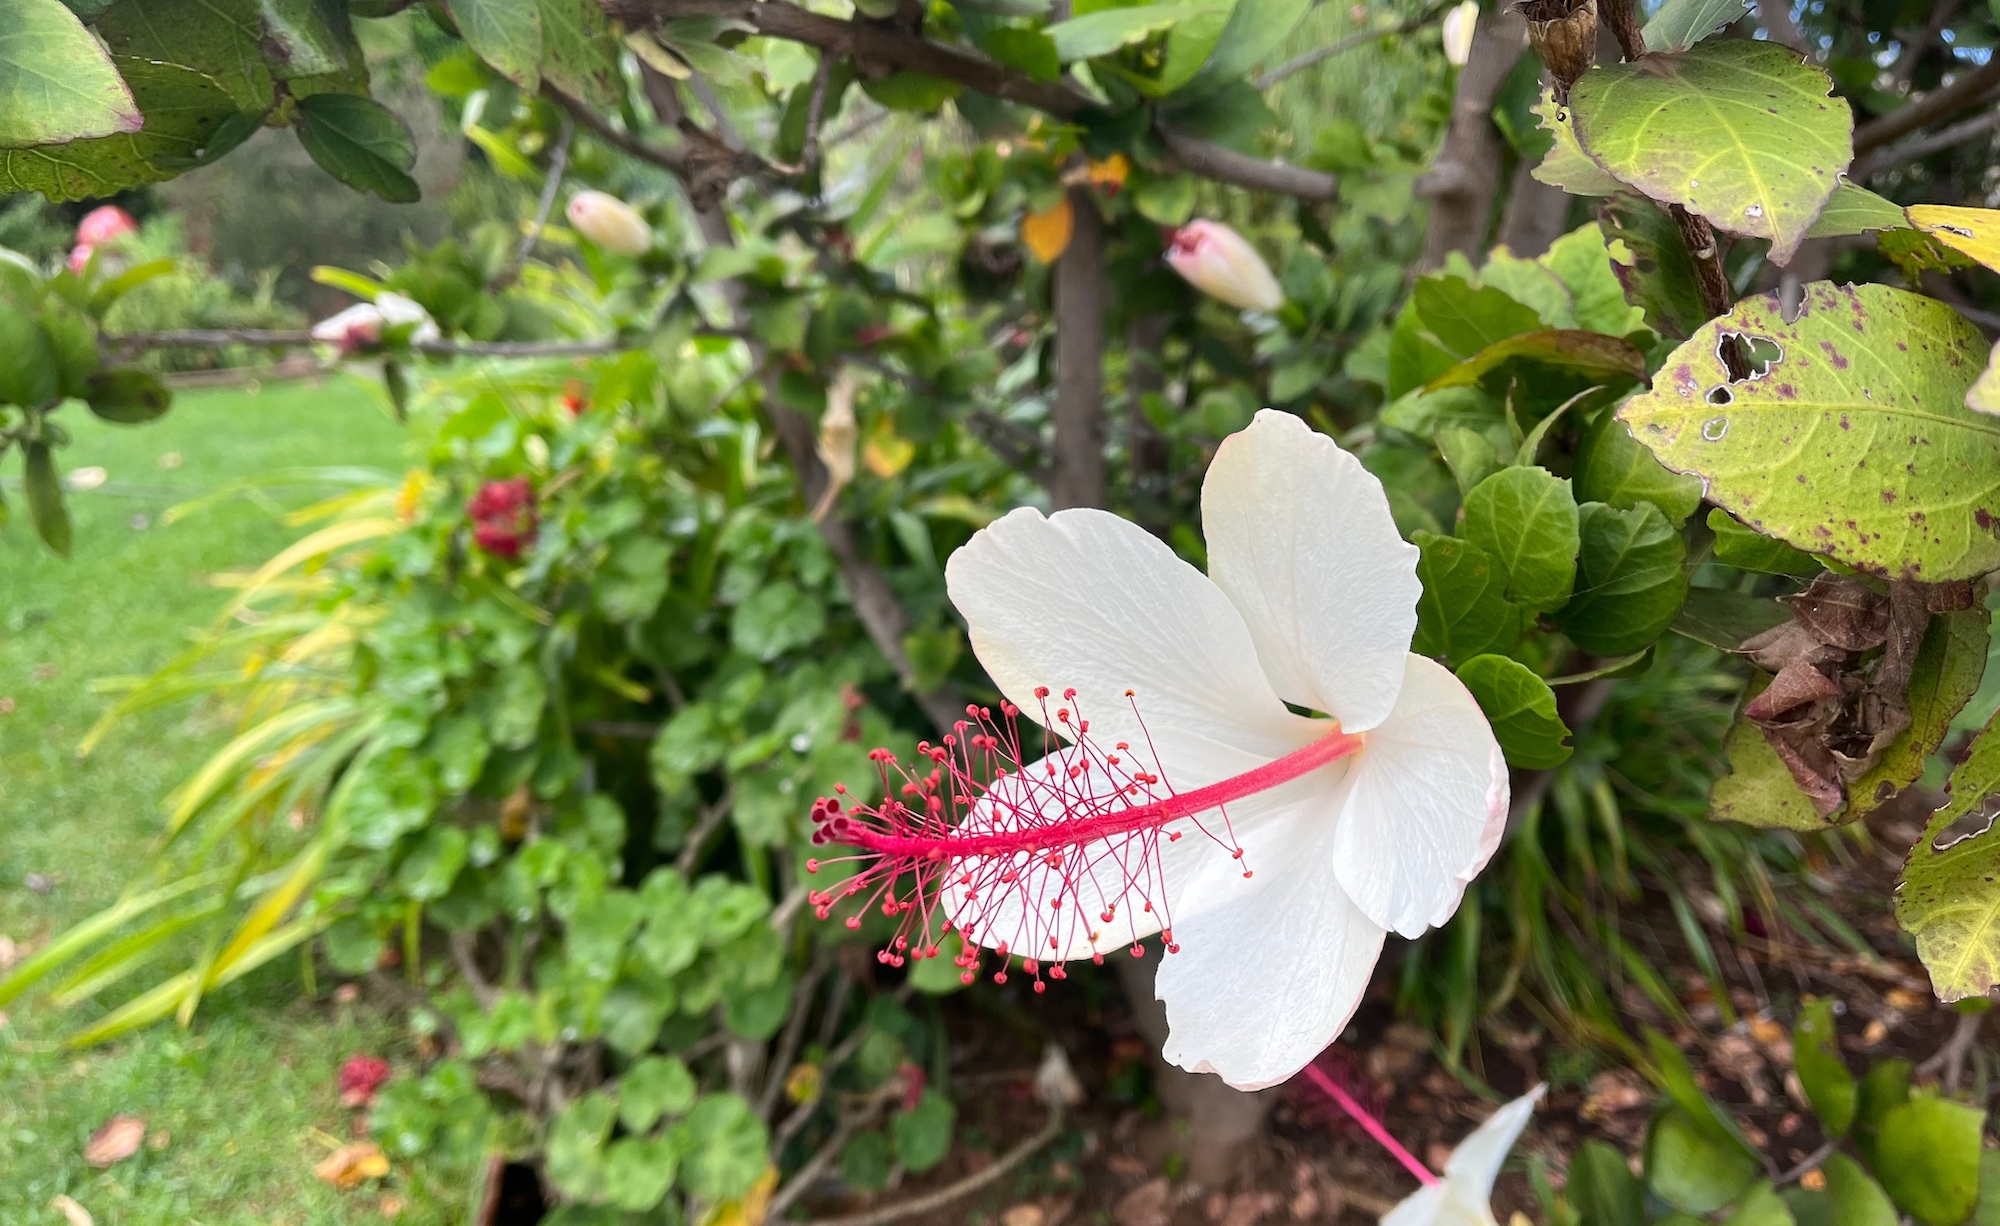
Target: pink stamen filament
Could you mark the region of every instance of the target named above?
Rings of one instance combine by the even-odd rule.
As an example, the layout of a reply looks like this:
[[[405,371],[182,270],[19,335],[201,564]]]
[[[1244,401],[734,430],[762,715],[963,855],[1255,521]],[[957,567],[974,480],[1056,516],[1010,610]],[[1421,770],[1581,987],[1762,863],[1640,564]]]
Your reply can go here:
[[[1308,1064],[1304,1070],[1309,1079],[1330,1097],[1374,1139],[1380,1144],[1426,1187],[1440,1183],[1439,1178],[1391,1135],[1383,1124],[1317,1066]]]
[[[1202,788],[1126,809],[1034,829],[1032,843],[1040,850],[1084,844],[1153,828],[1266,791],[1358,751],[1363,738],[1343,733],[1338,729],[1298,750],[1253,769]],[[841,829],[841,841],[884,856],[917,860],[1004,854],[1021,850],[1027,840],[1018,832],[913,837],[888,834],[857,825]]]

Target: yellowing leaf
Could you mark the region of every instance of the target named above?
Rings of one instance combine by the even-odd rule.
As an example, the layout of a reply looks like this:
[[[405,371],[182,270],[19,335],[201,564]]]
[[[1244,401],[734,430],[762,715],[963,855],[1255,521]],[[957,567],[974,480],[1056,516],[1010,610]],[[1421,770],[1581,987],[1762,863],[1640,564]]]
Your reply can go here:
[[[1072,237],[1074,226],[1073,208],[1069,198],[1065,195],[1051,208],[1026,215],[1020,225],[1021,238],[1032,254],[1044,264],[1053,263],[1066,249]]]
[[[1557,103],[1551,90],[1545,90],[1541,102],[1531,109],[1540,119],[1540,126],[1554,136],[1554,145],[1531,174],[1537,181],[1562,188],[1570,194],[1585,196],[1610,196],[1625,186],[1585,153],[1577,140],[1568,109]]]
[[[389,1173],[390,1162],[374,1142],[362,1141],[343,1145],[314,1167],[315,1177],[342,1189],[352,1189],[367,1180],[381,1178]]]
[[[777,1169],[768,1165],[750,1190],[740,1200],[722,1202],[708,1219],[708,1226],[762,1226],[766,1218],[771,1197],[777,1181]]]
[[[1933,205],[1914,205],[1905,210],[1906,215],[1916,228],[1932,235],[1940,241],[1992,269],[2000,270],[2000,210],[1995,210]]]
[[[1124,185],[1131,168],[1130,160],[1122,153],[1114,153],[1105,159],[1090,161],[1088,167],[1088,179],[1092,185],[1114,193]]]
[[[881,417],[870,431],[862,453],[863,462],[870,472],[881,478],[893,478],[910,464],[915,454],[915,445],[896,433],[893,423],[888,417]]]

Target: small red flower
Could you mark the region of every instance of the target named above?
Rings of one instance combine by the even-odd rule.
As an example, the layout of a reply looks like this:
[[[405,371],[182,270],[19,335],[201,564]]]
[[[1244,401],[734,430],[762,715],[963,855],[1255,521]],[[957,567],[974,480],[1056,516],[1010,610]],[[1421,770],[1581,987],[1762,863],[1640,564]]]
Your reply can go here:
[[[473,522],[475,543],[485,552],[507,560],[516,560],[535,532],[537,521],[534,505],[534,490],[527,478],[515,478],[510,480],[486,482],[467,505],[468,516]]]
[[[343,1106],[351,1109],[370,1106],[377,1091],[390,1075],[390,1067],[386,1060],[368,1055],[355,1055],[342,1065],[337,1076],[337,1085]]]
[[[580,381],[572,380],[566,386],[559,401],[572,417],[580,416],[589,406],[585,385]]]

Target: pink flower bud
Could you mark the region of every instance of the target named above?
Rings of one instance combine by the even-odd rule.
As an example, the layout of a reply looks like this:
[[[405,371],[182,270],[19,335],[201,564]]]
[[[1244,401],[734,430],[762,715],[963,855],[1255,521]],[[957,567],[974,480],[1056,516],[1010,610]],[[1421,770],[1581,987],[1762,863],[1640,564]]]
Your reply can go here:
[[[1266,263],[1249,242],[1227,225],[1209,220],[1195,220],[1173,232],[1165,259],[1189,284],[1238,309],[1273,312],[1284,304],[1284,295]]]
[[[70,270],[80,275],[85,271],[93,251],[93,247],[88,244],[80,244],[73,248],[68,258],[68,266]]]
[[[84,217],[78,225],[76,237],[78,244],[86,248],[104,243],[122,235],[136,232],[138,227],[133,218],[124,210],[114,205],[105,205],[93,210]]]
[[[640,255],[652,246],[652,230],[639,213],[621,200],[600,191],[583,191],[575,195],[568,204],[566,214],[572,225],[590,241],[607,251],[627,255]]]

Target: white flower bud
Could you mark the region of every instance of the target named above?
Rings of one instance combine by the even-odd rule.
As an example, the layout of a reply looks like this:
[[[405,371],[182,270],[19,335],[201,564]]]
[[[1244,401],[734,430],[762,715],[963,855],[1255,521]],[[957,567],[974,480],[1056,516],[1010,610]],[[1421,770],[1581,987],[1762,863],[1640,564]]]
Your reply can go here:
[[[1465,0],[1447,13],[1442,24],[1443,46],[1447,59],[1452,66],[1463,67],[1468,62],[1479,12],[1478,0]]]
[[[626,255],[640,255],[652,246],[652,232],[645,220],[636,210],[617,198],[602,192],[591,190],[577,193],[568,204],[566,214],[572,225],[589,240],[606,251]]]
[[[380,344],[384,329],[414,323],[408,339],[413,344],[426,343],[440,339],[440,330],[422,306],[400,294],[384,292],[372,303],[356,304],[316,324],[310,333],[314,340],[335,344],[345,351],[352,352]]]
[[[1166,260],[1188,282],[1211,296],[1240,309],[1272,313],[1284,304],[1284,294],[1266,263],[1249,242],[1226,224],[1198,219],[1174,231]]]
[[[1062,1048],[1054,1043],[1045,1047],[1043,1057],[1034,1079],[1034,1089],[1037,1097],[1052,1110],[1074,1107],[1084,1101],[1085,1093]]]

